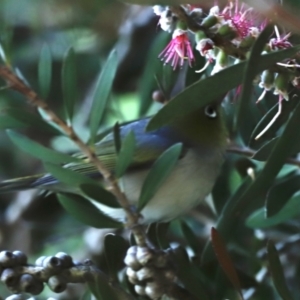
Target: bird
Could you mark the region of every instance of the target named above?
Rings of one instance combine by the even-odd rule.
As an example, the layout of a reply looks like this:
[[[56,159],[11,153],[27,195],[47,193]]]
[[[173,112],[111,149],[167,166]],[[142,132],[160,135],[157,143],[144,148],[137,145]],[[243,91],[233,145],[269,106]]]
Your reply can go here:
[[[224,161],[227,144],[227,132],[220,100],[174,119],[171,123],[153,131],[146,131],[150,118],[144,118],[121,125],[119,129],[121,142],[132,131],[137,142],[133,159],[125,173],[119,180],[119,184],[132,206],[137,205],[143,183],[152,165],[161,154],[170,147],[178,143],[182,144],[181,154],[175,166],[154,195],[140,212],[142,224],[150,224],[156,222],[167,222],[186,213],[201,202],[211,191]],[[7,180],[0,182],[0,193],[12,192],[29,189],[36,189],[57,192],[72,192],[69,187],[64,186],[50,174],[42,174]],[[113,129],[101,141],[95,144],[95,153],[109,171],[114,172],[117,157]],[[102,180],[101,175],[92,163],[87,162],[85,155],[81,153],[73,154],[83,161],[62,165],[64,167],[92,178]],[[126,214],[122,208],[110,207],[89,198],[97,210],[116,220],[122,222],[126,222]],[[79,193],[74,188],[74,193]]]

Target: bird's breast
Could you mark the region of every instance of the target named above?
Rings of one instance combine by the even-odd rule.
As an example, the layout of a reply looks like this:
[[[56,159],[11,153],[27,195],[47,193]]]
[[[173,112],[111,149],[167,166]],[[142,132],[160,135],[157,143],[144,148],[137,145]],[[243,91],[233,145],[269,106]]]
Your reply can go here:
[[[168,177],[145,207],[141,212],[143,218],[142,223],[149,223],[163,221],[167,221],[177,217],[183,214],[195,206],[201,201],[210,193],[219,171],[220,166],[223,159],[221,153],[206,152],[193,150],[188,150],[184,157],[180,159]],[[133,171],[125,175],[120,182],[121,186],[130,202],[135,205],[138,201],[143,183],[149,171],[147,170]],[[125,217],[123,210],[104,207],[100,205],[100,209],[113,218],[124,221]]]

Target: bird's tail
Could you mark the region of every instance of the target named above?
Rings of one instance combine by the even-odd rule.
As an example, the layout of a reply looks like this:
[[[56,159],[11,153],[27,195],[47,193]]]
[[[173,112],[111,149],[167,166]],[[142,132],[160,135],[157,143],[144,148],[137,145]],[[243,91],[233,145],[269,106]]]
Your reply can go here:
[[[29,176],[7,180],[0,182],[0,193],[4,193],[17,191],[29,189],[38,187],[37,186],[37,182],[40,178],[44,177],[44,174],[41,174],[37,175]]]

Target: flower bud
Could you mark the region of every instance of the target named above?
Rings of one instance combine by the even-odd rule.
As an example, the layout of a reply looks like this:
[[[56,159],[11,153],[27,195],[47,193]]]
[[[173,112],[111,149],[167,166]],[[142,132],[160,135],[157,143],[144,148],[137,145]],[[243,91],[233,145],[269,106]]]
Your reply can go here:
[[[26,265],[27,263],[27,257],[25,253],[21,251],[17,250],[15,251],[13,251],[13,255],[14,255],[17,261],[17,264],[20,265]]]
[[[243,39],[240,43],[239,46],[239,48],[245,51],[248,51],[252,46],[256,40],[256,37],[255,37],[251,35],[248,36],[244,38]]]
[[[54,256],[60,259],[61,263],[63,268],[68,268],[73,266],[73,261],[71,256],[63,252],[59,252]]]
[[[48,285],[51,290],[56,293],[60,293],[64,291],[66,289],[67,285],[66,281],[65,280],[62,276],[51,276],[48,281]]]
[[[231,40],[237,37],[238,35],[235,29],[227,23],[226,23],[219,27],[217,33],[224,38]]]
[[[44,268],[53,269],[61,269],[62,267],[62,263],[60,259],[54,256],[49,256],[47,257],[43,260],[42,265]]]
[[[201,18],[202,18],[203,14],[203,10],[200,8],[194,8],[190,13],[190,17],[197,21],[198,20]]]
[[[164,288],[157,283],[155,282],[151,282],[147,283],[145,290],[147,296],[151,299],[158,299],[164,295]]]
[[[19,275],[16,271],[10,268],[5,268],[7,269],[4,269],[1,275],[1,280],[7,287],[11,288],[15,287],[18,283]]]
[[[42,257],[37,258],[35,262],[35,265],[39,267],[43,267],[43,261],[48,257],[46,256],[40,256]]]
[[[140,264],[144,266],[150,263],[153,259],[154,258],[154,254],[152,250],[147,247],[138,247],[136,257]]]
[[[283,97],[285,100],[289,100],[288,90],[289,84],[290,79],[289,74],[285,73],[278,73],[276,77],[275,78],[274,84],[275,88],[274,93],[276,96],[277,94],[283,96]]]
[[[218,20],[217,16],[213,15],[209,15],[203,19],[200,25],[206,29],[208,29],[212,27],[217,24],[219,20]]]
[[[128,278],[129,282],[131,282],[133,284],[138,284],[139,282],[138,277],[137,279],[136,270],[135,272],[132,268],[128,267],[126,270],[126,274]]]
[[[134,270],[138,270],[142,267],[139,261],[137,260],[136,255],[132,254],[128,254],[127,252],[125,259],[124,257],[124,261],[125,265],[126,265]]]
[[[12,267],[17,265],[17,260],[13,253],[10,251],[1,251],[0,254],[0,266],[7,267]]]
[[[211,73],[211,75],[215,74],[221,70],[228,66],[228,56],[226,52],[221,49],[220,49],[218,53],[216,58],[216,62],[214,67]]]
[[[263,88],[268,91],[271,90],[274,85],[274,82],[275,76],[274,72],[273,72],[269,70],[266,70],[262,72],[261,76],[261,80],[259,84],[259,87]]]
[[[142,281],[153,278],[154,276],[154,270],[151,268],[147,267],[143,267],[143,268],[136,272],[137,279],[140,281]]]
[[[146,295],[145,288],[145,287],[139,285],[135,285],[134,288],[136,293],[141,296],[145,296]]]
[[[198,41],[195,48],[199,51],[201,56],[205,56],[206,55],[208,51],[212,50],[214,47],[214,43],[211,39],[207,38],[205,38],[203,39]]]
[[[36,295],[40,294],[43,290],[44,286],[42,282],[36,279],[36,278],[29,274],[23,274],[20,278],[19,284],[20,288],[23,292],[29,293],[35,295]]]

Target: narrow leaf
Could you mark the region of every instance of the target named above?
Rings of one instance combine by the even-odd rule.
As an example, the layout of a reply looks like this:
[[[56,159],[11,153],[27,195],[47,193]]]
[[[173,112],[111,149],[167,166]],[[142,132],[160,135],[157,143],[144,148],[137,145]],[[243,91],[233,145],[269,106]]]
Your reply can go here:
[[[294,176],[272,187],[267,196],[265,208],[266,210],[266,215],[268,218],[273,216],[277,214],[286,204],[289,200],[300,188],[300,176]]]
[[[238,110],[236,122],[236,127],[238,127],[240,132],[240,126],[245,126],[245,120],[244,116],[248,113],[249,109],[249,105],[252,98],[253,81],[255,76],[260,72],[256,70],[259,68],[259,64],[257,63],[266,44],[268,42],[273,31],[273,25],[270,25],[265,27],[265,28],[258,37],[250,53],[250,56],[246,63],[245,70],[243,78],[242,87],[241,97],[238,103]]]
[[[79,300],[92,300],[92,295],[90,291],[88,290],[84,292],[82,296],[81,296]]]
[[[144,182],[142,187],[138,206],[139,210],[143,210],[142,209],[154,195],[163,183],[164,181],[169,175],[173,169],[178,160],[182,150],[182,144],[176,144],[171,147],[162,153],[158,159],[155,162],[151,168]]]
[[[151,47],[147,56],[147,63],[144,70],[139,86],[140,104],[140,115],[144,115],[152,104],[153,103],[152,94],[157,86],[154,74],[158,74],[164,67],[162,63],[158,58],[159,53],[160,53],[170,38],[166,32],[162,31],[157,35]]]
[[[51,81],[52,71],[52,59],[51,52],[49,47],[46,43],[42,48],[40,55],[40,57],[38,67],[38,73],[39,85],[41,93],[41,94],[44,99],[47,98],[49,93]]]
[[[280,137],[277,137],[270,140],[265,144],[253,155],[252,159],[254,159],[260,161],[265,161],[269,158],[270,154],[273,150],[273,149],[277,142],[279,138]]]
[[[74,111],[74,107],[76,99],[77,94],[76,89],[76,72],[75,57],[75,53],[73,47],[72,47],[67,50],[63,61],[62,74],[62,87],[64,103],[66,114],[67,117],[69,121],[72,121]]]
[[[250,228],[265,228],[272,227],[290,220],[300,215],[299,207],[300,203],[300,197],[299,195],[290,199],[278,213],[270,217],[266,218],[265,208],[262,208],[255,211],[248,217],[246,221],[246,225]]]
[[[198,108],[205,106],[224,96],[225,93],[241,84],[245,67],[247,63],[246,61],[229,67],[219,72],[214,75],[198,81],[193,84],[177,95],[154,116],[150,121],[147,127],[148,131],[154,130],[169,123],[176,118],[191,112]],[[284,59],[284,58],[292,56],[299,51],[300,47],[299,46],[275,52],[269,54],[261,55],[256,62],[257,65],[256,74],[270,67],[275,63]],[[205,97],[199,98],[199,95],[205,95]]]
[[[283,132],[270,155],[270,156],[263,169],[252,183],[248,187],[240,197],[232,197],[225,205],[219,218],[217,228],[224,238],[229,238],[231,236],[239,216],[243,213],[245,213],[253,203],[253,199],[256,199],[255,203],[259,205],[259,199],[265,194],[266,194],[271,185],[284,164],[288,155],[289,155],[292,147],[291,144],[296,140],[300,140],[300,132],[294,129],[300,126],[300,106],[299,102],[287,124]],[[208,247],[203,253],[202,260],[208,261],[212,256],[211,252]]]
[[[54,134],[58,134],[58,131],[53,128],[52,126],[47,123],[41,118],[36,114],[30,112],[20,108],[13,108],[9,107],[11,108],[6,108],[0,111],[0,129],[19,128],[33,127],[34,128],[42,131],[46,131],[51,133]]]
[[[90,131],[91,139],[90,137],[91,144],[95,144],[94,143],[96,136],[106,105],[111,89],[116,72],[118,64],[117,53],[113,49],[104,65],[100,75],[98,79],[94,94],[94,98],[90,116]]]
[[[286,284],[286,282],[282,266],[280,262],[279,257],[277,250],[272,241],[269,240],[267,247],[268,258],[270,270],[271,272],[274,285],[277,291],[283,300],[293,300],[293,298]]]
[[[195,234],[192,230],[187,224],[186,222],[182,221],[180,223],[182,232],[184,236],[188,242],[188,244],[193,250],[195,255],[198,255],[200,252],[199,242],[196,235]]]
[[[292,101],[284,101],[282,104],[282,111],[278,118],[277,117],[276,121],[269,129],[258,141],[258,142],[263,141],[267,141],[274,137],[279,128],[287,121],[290,115],[290,114],[295,108],[298,103],[298,101],[290,100]],[[261,119],[257,124],[254,129],[251,135],[249,145],[251,146],[256,144],[257,142],[255,138],[270,122],[278,111],[278,103],[272,107]]]
[[[124,138],[116,163],[116,177],[119,178],[123,175],[128,167],[132,161],[134,154],[136,144],[134,132],[130,131],[128,135]]]
[[[209,298],[206,291],[206,287],[203,283],[202,274],[199,274],[199,271],[195,264],[191,263],[184,247],[179,246],[173,249],[174,256],[173,261],[175,261],[177,266],[177,274],[178,278],[183,284],[185,289],[192,294],[196,298],[191,297],[186,299],[196,299],[207,300],[212,298]]]
[[[107,234],[104,239],[105,255],[108,267],[109,267],[109,274],[112,279],[116,281],[118,281],[118,271],[125,266],[123,261],[127,251],[128,247],[128,243],[120,236],[112,234]]]
[[[122,224],[113,220],[105,215],[100,211],[91,203],[88,200],[76,195],[70,194],[58,194],[58,199],[60,203],[68,213],[81,222],[87,225],[97,228],[121,228]]]
[[[18,147],[27,153],[45,162],[49,162],[59,164],[63,163],[76,162],[81,162],[78,159],[69,155],[52,150],[41,145],[31,140],[25,136],[11,130],[7,130],[7,134],[13,143]]]
[[[220,265],[227,277],[230,281],[243,300],[243,297],[240,283],[236,270],[230,257],[228,253],[225,245],[222,239],[217,230],[213,227],[212,226],[211,233],[211,239],[214,252]]]
[[[117,201],[113,194],[109,192],[99,185],[93,184],[89,184],[85,183],[80,185],[80,188],[83,193],[88,197],[102,204],[115,208],[120,208],[120,206]]]
[[[96,299],[99,300],[133,300],[127,294],[126,292],[120,289],[117,290],[109,281],[109,279],[105,274],[100,271],[96,272],[94,272],[93,280],[91,280],[87,281],[88,286]]]

